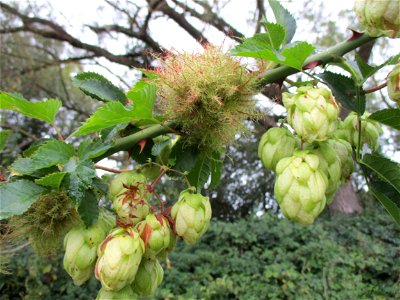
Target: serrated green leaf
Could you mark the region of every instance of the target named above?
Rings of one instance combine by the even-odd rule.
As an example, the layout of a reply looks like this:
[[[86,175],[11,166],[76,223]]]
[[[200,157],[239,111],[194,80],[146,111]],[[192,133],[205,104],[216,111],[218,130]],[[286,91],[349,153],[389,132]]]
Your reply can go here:
[[[273,49],[278,50],[281,46],[285,40],[286,33],[284,28],[282,25],[274,23],[266,22],[263,23],[266,33],[264,34],[257,34],[253,37],[255,37],[258,35],[263,37],[264,41]]]
[[[100,192],[105,195],[106,194],[108,193],[108,184],[103,181],[103,180],[98,177],[94,177],[92,181],[92,185],[94,189]]]
[[[8,138],[9,134],[10,136],[11,130],[3,130],[1,131],[0,132],[0,152],[1,154],[7,142]]]
[[[400,194],[390,185],[384,182],[380,181],[376,181],[369,184],[369,187],[374,196],[377,198],[396,222],[396,223],[400,225]]]
[[[30,145],[28,149],[24,150],[22,154],[23,154],[23,157],[31,157],[37,150],[39,148],[45,143],[51,140],[52,139],[42,139],[35,141]]]
[[[44,186],[53,188],[58,190],[64,178],[67,173],[65,172],[58,172],[50,174],[49,174],[44,177],[35,180],[35,182],[36,184]]]
[[[128,108],[124,106],[119,102],[108,102],[95,111],[93,115],[80,127],[77,130],[74,134],[75,136],[79,136],[99,131],[112,126],[122,123],[131,122],[142,118],[138,112],[133,108]]]
[[[164,149],[170,145],[171,141],[169,138],[163,141],[159,142],[158,142],[154,144],[151,150],[151,154],[154,156],[159,156]]]
[[[223,153],[218,152],[214,152],[211,161],[211,181],[209,187],[209,189],[213,189],[219,184],[222,174],[223,162],[223,158],[220,157],[223,156]]]
[[[230,55],[234,56],[238,56],[256,58],[265,60],[269,61],[273,61],[277,60],[277,58],[276,54],[272,51],[268,49],[266,45],[262,45],[259,40],[255,40],[251,38],[249,39],[245,39],[242,44],[237,45],[237,46],[230,50]]]
[[[367,167],[377,174],[380,180],[383,180],[397,190],[397,193],[400,193],[400,164],[393,161],[376,153],[370,154],[365,154],[362,159],[361,164]]]
[[[294,36],[296,31],[296,21],[289,11],[282,6],[279,1],[275,0],[269,0],[269,3],[272,9],[275,16],[276,22],[284,27],[286,32],[286,43],[290,42]]]
[[[53,124],[56,115],[59,109],[62,105],[61,101],[54,99],[50,99],[45,101],[37,102],[31,102],[17,95],[4,92],[0,91],[0,109],[11,110],[29,117],[41,120],[51,124]]]
[[[171,151],[170,157],[171,161],[168,162],[172,165],[174,165],[175,169],[179,170],[183,172],[189,172],[192,170],[196,163],[199,156],[199,152],[197,148],[193,147],[185,146],[183,140],[179,140],[174,146]]]
[[[99,156],[106,152],[109,148],[110,149],[111,145],[102,143],[99,139],[95,140],[91,138],[87,139],[86,139],[79,144],[78,149],[78,157],[80,160],[84,160],[94,158]]]
[[[126,128],[129,124],[130,123],[126,122],[124,123],[118,124],[104,129],[100,131],[100,137],[104,144],[108,144],[112,142],[115,139],[119,137],[119,133]]]
[[[344,106],[349,109],[357,112],[357,107],[355,99],[356,91],[356,87],[354,81],[350,78],[343,75],[334,73],[328,71],[324,71],[326,72],[316,75],[319,77],[324,80],[324,81],[331,90],[336,100],[340,102]],[[364,114],[365,108],[365,95],[361,95],[361,101],[359,111],[360,115]]]
[[[85,190],[83,199],[80,202],[78,209],[79,214],[85,225],[88,227],[94,224],[98,217],[99,211],[98,203],[96,195],[93,190],[89,189],[91,190]]]
[[[384,64],[387,65],[394,65],[400,62],[400,53],[397,54],[388,59]]]
[[[107,79],[101,75],[93,72],[83,72],[76,75],[73,79],[74,85],[81,89],[85,94],[97,100],[108,102],[109,101],[116,101],[125,102],[126,98],[125,94],[119,88],[114,85]]]
[[[267,43],[262,44],[259,37],[256,39],[251,38],[249,39],[245,39],[243,43],[237,46],[231,50],[230,54],[234,56],[252,57],[274,62],[295,68],[299,70],[301,69],[307,57],[313,52],[315,48],[311,45],[305,42],[300,42],[290,45],[286,48],[285,48],[280,52],[278,52],[274,49]]]
[[[154,107],[154,104],[156,97],[157,86],[153,84],[142,80],[137,82],[133,88],[126,94],[128,98],[133,101],[134,108],[138,115],[142,118],[151,118]]]
[[[59,164],[66,163],[74,154],[74,149],[72,145],[66,144],[61,141],[57,140],[50,140],[40,145],[40,147],[28,158],[21,158],[15,161],[10,167],[16,173],[28,175],[33,173],[34,171],[50,167]]]
[[[367,78],[374,74],[376,68],[373,67],[364,62],[361,58],[357,52],[355,57],[356,59],[356,65],[358,68],[359,74],[361,74],[363,78]]]
[[[196,164],[195,165],[190,172],[187,177],[189,182],[191,185],[196,187],[198,193],[200,193],[205,184],[206,184],[211,173],[211,160],[205,153],[201,153],[197,160]]]
[[[365,165],[361,165],[362,168],[368,179],[367,183],[369,188],[371,192],[380,202],[397,223],[400,225],[400,193],[391,185],[379,179],[379,175]]]
[[[79,206],[81,201],[84,197],[86,190],[90,189],[94,178],[96,177],[96,174],[93,162],[89,160],[80,161],[73,157],[68,162],[65,166],[63,171],[69,173],[66,178],[66,185],[68,192],[69,196],[73,199],[76,205]]]
[[[8,218],[15,215],[19,215],[23,213],[28,210],[32,203],[36,201],[46,190],[45,188],[35,184],[34,182],[27,180],[20,180],[6,184],[0,185],[0,197],[1,201],[0,214],[0,220]]]
[[[398,130],[400,130],[400,109],[390,108],[391,109],[386,109],[380,110],[370,115],[368,118],[374,120]]]
[[[284,60],[280,60],[279,63],[301,70],[302,67],[305,61],[311,54],[314,51],[315,47],[311,45],[306,42],[298,42],[287,47],[282,50],[281,55],[285,58]]]

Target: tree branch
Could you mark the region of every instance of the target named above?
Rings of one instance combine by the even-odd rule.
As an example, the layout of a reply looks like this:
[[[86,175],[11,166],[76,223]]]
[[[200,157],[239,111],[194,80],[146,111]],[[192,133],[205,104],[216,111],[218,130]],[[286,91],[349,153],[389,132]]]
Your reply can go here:
[[[202,6],[206,12],[206,13],[201,14],[187,5],[176,0],[172,0],[175,4],[198,19],[213,26],[217,29],[237,42],[241,42],[241,38],[245,35],[237,30],[223,19],[219,17],[219,16],[212,12],[211,8],[205,3],[197,3]]]
[[[141,68],[145,66],[140,61],[133,59],[140,54],[133,54],[115,55],[101,47],[86,43],[83,42],[71,35],[60,26],[48,20],[36,17],[29,17],[21,13],[16,9],[0,1],[0,7],[6,11],[20,18],[24,25],[16,28],[9,28],[1,29],[1,33],[13,33],[19,31],[30,32],[41,36],[47,38],[69,43],[73,47],[92,52],[97,56],[102,56],[113,62],[132,67],[137,67]]]
[[[322,65],[326,64],[328,62],[335,60],[338,56],[342,56],[347,53],[359,47],[364,44],[376,39],[376,37],[372,37],[365,33],[359,37],[355,39],[345,41],[322,52],[311,56],[306,60],[304,65],[317,61]],[[277,82],[287,77],[287,76],[295,74],[299,72],[299,70],[286,66],[280,66],[280,67],[267,71],[260,79],[259,86],[263,86],[267,84]]]
[[[138,132],[115,141],[114,146],[101,156],[94,159],[95,163],[117,152],[129,149],[130,148],[141,140],[149,138],[153,138],[160,135],[173,132],[178,126],[172,122],[168,122],[163,125],[156,125],[148,127]],[[345,41],[318,54],[311,56],[306,60],[305,65],[314,61],[319,61],[323,64],[335,60],[337,56],[341,56],[377,38],[364,34],[356,39],[354,39]],[[260,77],[259,88],[262,89],[265,85],[284,80],[288,76],[299,72],[299,70],[290,67],[282,66],[275,69],[268,71]]]
[[[157,1],[151,0],[147,0],[151,11],[160,11],[173,20],[198,42],[201,43],[209,43],[209,41],[205,38],[203,34],[188,22],[183,14],[180,14],[170,7],[165,0]]]

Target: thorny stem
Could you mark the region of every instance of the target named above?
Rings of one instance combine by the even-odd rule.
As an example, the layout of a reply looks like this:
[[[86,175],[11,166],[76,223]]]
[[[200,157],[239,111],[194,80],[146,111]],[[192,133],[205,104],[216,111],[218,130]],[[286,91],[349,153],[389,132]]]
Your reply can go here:
[[[121,138],[115,142],[114,146],[112,147],[101,156],[94,158],[94,162],[97,162],[117,152],[129,149],[139,141],[148,138],[152,138],[163,134],[172,133],[178,133],[176,130],[178,126],[172,122],[166,122],[163,124],[151,126],[131,135]],[[326,50],[311,56],[305,61],[305,65],[317,61],[322,65],[335,60],[338,56],[342,56],[347,53],[375,39],[367,34],[363,34],[357,38],[345,41]],[[272,83],[277,82],[284,79],[288,76],[300,72],[300,70],[286,66],[281,66],[267,71],[264,75],[260,76],[260,80],[257,82],[260,89],[266,85]]]

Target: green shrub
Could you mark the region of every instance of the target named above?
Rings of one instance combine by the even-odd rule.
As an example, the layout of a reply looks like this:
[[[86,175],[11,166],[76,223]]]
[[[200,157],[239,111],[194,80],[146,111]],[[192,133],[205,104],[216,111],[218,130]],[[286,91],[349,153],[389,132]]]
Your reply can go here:
[[[396,299],[399,285],[400,247],[400,230],[381,208],[373,207],[366,209],[362,215],[338,215],[332,218],[318,219],[314,225],[306,227],[294,224],[271,215],[239,221],[233,223],[213,222],[208,232],[197,245],[189,247],[179,242],[177,248],[170,256],[171,269],[166,268],[164,282],[153,299],[308,299]],[[94,299],[99,285],[94,279],[80,288],[74,287],[67,275],[61,268],[61,258],[50,260],[45,262],[25,251],[14,257],[11,264],[11,275],[1,275],[0,299]],[[165,268],[167,262],[162,262]]]

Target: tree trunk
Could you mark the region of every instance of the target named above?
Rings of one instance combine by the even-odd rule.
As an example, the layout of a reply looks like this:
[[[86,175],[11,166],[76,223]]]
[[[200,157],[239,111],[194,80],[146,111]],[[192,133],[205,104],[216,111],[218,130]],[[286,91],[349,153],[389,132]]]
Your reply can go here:
[[[362,213],[362,207],[360,204],[358,197],[353,188],[351,181],[350,181],[340,188],[336,194],[330,206],[329,207],[329,211],[331,214],[342,213],[350,214],[355,213]]]

